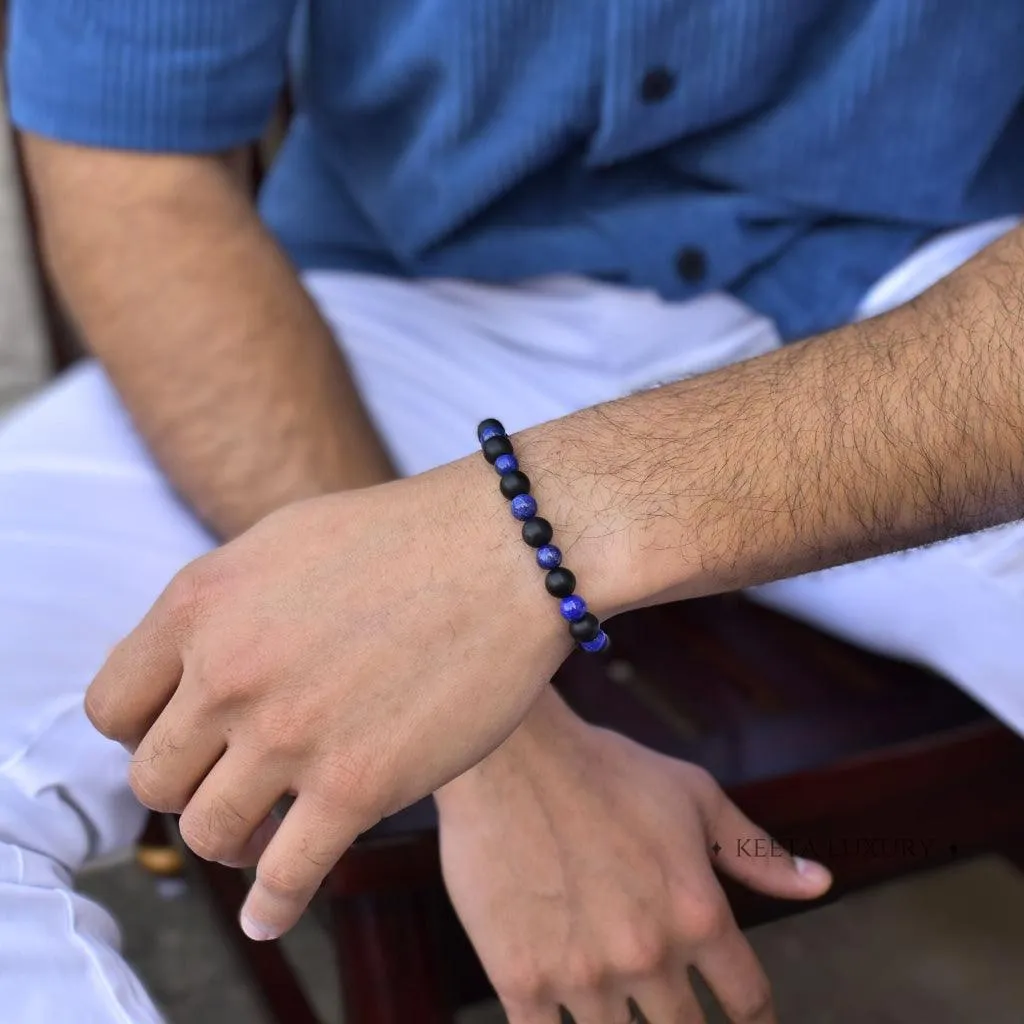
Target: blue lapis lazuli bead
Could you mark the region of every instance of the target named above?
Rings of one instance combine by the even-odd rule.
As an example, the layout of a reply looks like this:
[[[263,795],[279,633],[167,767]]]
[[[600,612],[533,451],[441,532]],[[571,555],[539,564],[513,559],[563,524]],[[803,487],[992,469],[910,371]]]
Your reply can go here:
[[[511,454],[504,454],[499,456],[494,463],[495,470],[501,475],[519,470],[519,464],[515,455]]]
[[[560,599],[560,610],[563,617],[570,622],[575,622],[582,618],[587,612],[587,606],[585,600],[577,594],[574,594]]]
[[[581,642],[579,645],[581,649],[589,653],[599,653],[606,649],[609,643],[609,636],[601,629],[596,636],[590,641]]]
[[[526,494],[521,494],[513,498],[510,503],[512,515],[518,520],[523,521],[532,518],[536,515],[538,508],[537,503],[533,496]]]
[[[488,426],[479,432],[479,439],[481,444],[493,437],[500,436],[505,436],[505,431],[503,428],[495,426]]]
[[[562,560],[562,554],[559,548],[552,544],[547,544],[540,547],[536,553],[536,558],[539,566],[545,570],[551,570],[559,567]]]

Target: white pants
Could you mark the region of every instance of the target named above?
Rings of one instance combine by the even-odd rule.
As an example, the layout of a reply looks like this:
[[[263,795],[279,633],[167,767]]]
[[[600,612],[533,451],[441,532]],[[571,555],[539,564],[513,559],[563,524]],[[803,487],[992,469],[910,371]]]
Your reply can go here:
[[[106,913],[72,892],[71,877],[88,859],[132,844],[144,817],[126,786],[126,754],[91,731],[82,711],[83,692],[111,645],[130,630],[178,568],[211,547],[212,540],[171,493],[134,432],[101,368],[89,363],[74,370],[0,425],[0,1017],[18,1024],[150,1022],[160,1017],[118,951],[117,928]],[[476,421],[494,414],[515,430],[631,391],[765,352],[780,343],[772,324],[723,294],[672,305],[648,294],[563,276],[506,288],[455,282],[408,282],[337,273],[313,273],[306,282],[343,343],[370,408],[403,473],[416,473],[474,450]],[[1016,727],[1024,729],[1024,653],[1018,640],[1024,620],[1024,528],[1016,525],[977,537],[760,588],[757,597],[876,649],[920,659],[954,679]],[[908,299],[1011,225],[1004,223],[979,226],[934,243],[882,282],[865,298],[864,316]]]

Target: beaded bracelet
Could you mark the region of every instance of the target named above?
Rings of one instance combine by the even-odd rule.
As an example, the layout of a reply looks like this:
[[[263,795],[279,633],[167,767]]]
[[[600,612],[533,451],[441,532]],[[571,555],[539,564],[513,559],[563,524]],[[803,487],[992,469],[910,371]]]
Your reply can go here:
[[[596,616],[589,612],[585,600],[575,593],[576,577],[571,571],[561,565],[563,553],[552,543],[553,531],[551,523],[537,515],[538,507],[535,498],[530,493],[530,480],[519,468],[519,464],[503,425],[497,419],[486,419],[478,425],[478,437],[484,457],[500,475],[500,491],[509,502],[512,516],[523,523],[522,536],[525,543],[536,550],[536,559],[539,566],[546,571],[545,584],[548,593],[559,599],[561,615],[569,622],[569,633],[581,649],[589,653],[607,652],[610,641]]]

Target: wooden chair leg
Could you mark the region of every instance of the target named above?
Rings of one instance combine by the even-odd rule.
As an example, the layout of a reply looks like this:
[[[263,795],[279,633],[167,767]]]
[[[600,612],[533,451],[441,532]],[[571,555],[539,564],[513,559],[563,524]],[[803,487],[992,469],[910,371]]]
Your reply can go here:
[[[338,961],[346,1024],[454,1024],[454,1015],[444,981],[437,932],[433,926],[430,892],[392,890],[353,896],[335,896],[332,900]]]

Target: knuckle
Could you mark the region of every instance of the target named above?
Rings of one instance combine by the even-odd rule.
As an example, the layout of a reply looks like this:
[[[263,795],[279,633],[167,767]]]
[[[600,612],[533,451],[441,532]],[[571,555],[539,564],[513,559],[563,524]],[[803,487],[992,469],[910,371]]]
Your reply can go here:
[[[324,768],[322,776],[324,792],[343,801],[347,808],[357,813],[369,812],[375,805],[379,779],[368,760],[354,752],[342,757],[334,757]]]
[[[636,927],[624,927],[617,939],[612,954],[612,962],[616,972],[623,975],[636,976],[644,976],[656,973],[665,960],[667,952],[667,942],[655,930]]]
[[[227,561],[222,550],[216,550],[197,559],[183,568],[174,576],[164,592],[163,599],[167,612],[175,623],[181,626],[187,625],[206,612],[212,604],[228,597],[230,577],[227,566]]]
[[[195,676],[200,700],[214,708],[233,705],[250,692],[258,676],[254,663],[255,659],[234,641],[225,638],[220,640],[212,653],[204,652],[198,656],[195,668]]]
[[[745,1024],[749,1021],[754,1022],[764,1020],[772,1009],[774,1003],[772,990],[767,978],[763,977],[752,983],[741,992],[731,1008],[733,1019],[739,1024]]]
[[[578,952],[569,956],[566,963],[565,972],[566,983],[570,989],[577,991],[591,990],[600,987],[604,979],[605,973],[603,966],[600,961],[589,953]]]
[[[373,826],[387,814],[399,810],[415,800],[390,800],[390,777],[388,772],[358,749],[341,755],[335,753],[326,760],[317,760],[316,778],[307,789],[309,799],[315,802],[316,813],[327,822],[336,819],[339,811],[343,811],[347,819],[358,822],[362,832]],[[310,731],[299,727],[291,730],[279,741],[293,751],[296,761],[310,762]]]
[[[95,686],[87,690],[84,700],[84,710],[89,721],[98,732],[109,739],[119,739],[116,715],[116,702],[110,700]]]
[[[229,853],[221,839],[204,826],[195,824],[194,819],[187,820],[183,815],[179,823],[179,830],[185,844],[200,858],[207,861],[218,862],[226,858]]]
[[[188,795],[183,793],[152,767],[149,760],[134,760],[129,767],[129,784],[138,801],[151,810],[164,813],[180,813],[187,802]]]
[[[539,1001],[543,996],[546,989],[545,979],[534,961],[524,958],[505,963],[502,967],[501,973],[495,980],[495,989],[502,998],[509,1002],[526,1005]]]
[[[279,700],[277,694],[272,694],[269,700],[261,702],[257,727],[262,742],[280,755],[297,760],[309,757],[313,740],[323,732],[325,710],[324,706],[311,706],[313,702],[284,696]],[[317,781],[327,786],[331,774],[331,761],[324,759],[317,774]]]
[[[700,765],[695,764],[691,762],[687,762],[684,766],[693,784],[700,788],[717,788],[717,783],[714,777],[709,770]]]
[[[239,709],[244,713],[247,737],[261,753],[266,762],[299,766],[315,761],[315,743],[316,732],[303,721],[285,714],[277,715],[273,709],[254,697],[246,700],[241,686],[231,698],[223,697],[223,707]],[[323,779],[319,771],[321,764],[316,760],[317,772],[304,786],[312,797],[314,790],[323,790]],[[330,796],[325,796],[325,803],[329,800]]]
[[[705,895],[695,898],[691,896],[686,899],[679,914],[683,935],[692,943],[706,943],[720,938],[726,934],[733,925],[733,920],[729,906],[723,895],[717,898]]]
[[[204,572],[199,563],[193,563],[178,572],[172,579],[164,593],[164,604],[171,619],[180,625],[192,620],[203,603],[206,586]]]
[[[302,862],[297,860],[296,866],[289,866],[283,863],[265,864],[261,862],[257,867],[256,878],[261,887],[273,898],[284,902],[293,901],[312,894],[301,870],[297,869]]]
[[[202,859],[213,861],[234,860],[251,831],[251,825],[244,816],[224,798],[216,797],[208,807],[197,807],[194,802],[186,806],[179,823],[179,829],[185,843]]]
[[[724,798],[724,792],[713,775],[706,769],[698,765],[688,763],[682,767],[686,774],[688,783],[691,789],[700,800],[707,802],[716,803]]]
[[[227,706],[231,706],[241,694],[244,687],[239,667],[232,663],[227,657],[211,660],[203,659],[202,665],[195,667],[195,677],[198,699],[206,710],[211,711]]]

